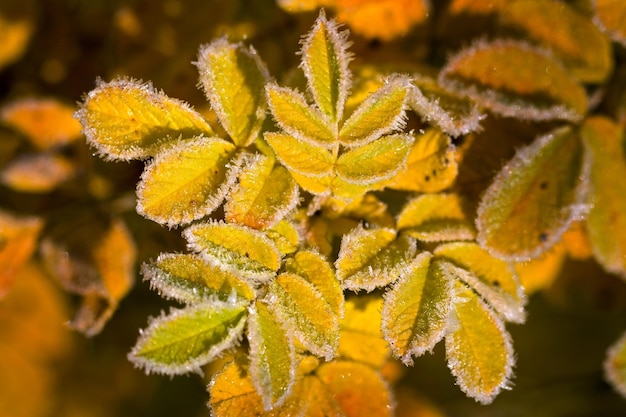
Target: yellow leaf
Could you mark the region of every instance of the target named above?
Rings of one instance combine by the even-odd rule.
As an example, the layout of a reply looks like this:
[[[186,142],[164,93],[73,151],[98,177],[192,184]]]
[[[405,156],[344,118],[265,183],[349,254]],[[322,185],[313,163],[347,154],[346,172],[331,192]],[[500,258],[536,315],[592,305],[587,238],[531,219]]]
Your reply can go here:
[[[626,332],[608,349],[604,365],[604,374],[606,378],[612,385],[614,389],[624,397],[626,397]]]
[[[23,1],[15,0],[4,1],[0,7],[0,70],[21,58],[25,51],[35,29],[35,2],[30,0]]]
[[[569,229],[563,234],[562,240],[568,255],[570,258],[578,260],[584,260],[590,258],[592,255],[592,251],[591,244],[587,229],[584,221],[574,221]]]
[[[280,7],[287,11],[292,13],[299,12],[312,11],[319,7],[320,5],[324,3],[324,0],[278,0],[277,2]]]
[[[509,3],[509,0],[452,0],[449,6],[449,12],[454,14],[467,13],[486,14],[495,12],[504,7]]]
[[[233,361],[226,365],[221,371],[214,375],[208,387],[210,394],[208,405],[211,409],[213,417],[229,417],[237,415],[243,417],[256,417],[261,416],[264,410],[262,398],[257,392],[248,372],[236,362]]]
[[[82,128],[80,124],[73,116],[75,111],[73,107],[52,99],[23,99],[9,104],[0,110],[0,119],[25,135],[28,140],[40,150],[45,150],[64,145],[79,138]]]
[[[15,159],[6,166],[0,172],[0,182],[16,191],[27,193],[46,193],[52,191],[64,182],[75,176],[77,169],[71,160],[59,154],[44,154],[24,155]]]
[[[137,211],[149,219],[172,227],[199,219],[209,214],[219,206],[235,179],[239,163],[233,160],[236,152],[234,145],[219,138],[207,138],[199,137],[192,140],[182,140],[159,154],[145,169],[137,189],[138,200]]]
[[[515,264],[515,270],[519,278],[521,284],[526,294],[529,295],[541,290],[549,288],[557,277],[566,258],[565,246],[561,243],[559,243],[543,254],[538,258],[528,261]]]
[[[265,231],[266,235],[273,241],[280,253],[285,255],[290,254],[296,251],[300,243],[301,237],[300,232],[292,222],[287,220],[283,220],[281,221]]]
[[[592,3],[595,8],[595,13],[596,15],[594,21],[603,31],[609,34],[612,40],[618,42],[623,45],[626,45],[626,6],[623,2],[614,0],[596,0]]]
[[[309,177],[321,177],[332,172],[334,160],[330,152],[323,148],[315,146],[287,134],[275,133],[268,132],[264,134],[265,139],[274,151],[278,160],[292,172]]]

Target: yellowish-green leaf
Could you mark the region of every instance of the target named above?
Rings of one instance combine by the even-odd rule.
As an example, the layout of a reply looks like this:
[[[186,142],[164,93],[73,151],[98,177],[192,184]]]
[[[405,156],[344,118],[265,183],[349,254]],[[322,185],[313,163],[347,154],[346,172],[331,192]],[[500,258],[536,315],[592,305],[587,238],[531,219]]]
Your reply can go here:
[[[273,276],[280,266],[281,256],[273,241],[262,232],[241,225],[213,222],[199,223],[186,229],[183,234],[189,243],[189,247],[205,256],[208,260],[233,269],[247,279],[259,279],[263,280]]]
[[[339,133],[339,140],[341,144],[351,147],[364,145],[386,134],[402,129],[405,125],[405,104],[409,91],[410,83],[406,77],[397,76],[388,80],[383,86],[364,100],[360,105],[343,124]]]
[[[302,39],[302,61],[301,66],[307,79],[309,89],[319,109],[335,124],[342,118],[344,106],[351,80],[348,65],[350,56],[347,51],[349,45],[347,41],[347,32],[340,32],[334,20],[328,20],[322,11],[317,19],[311,31]]]
[[[282,273],[272,282],[269,288],[269,296],[272,308],[278,311],[289,329],[298,340],[311,352],[328,360],[332,359],[335,355],[339,339],[339,318],[333,311],[321,292],[311,283],[304,278],[292,273]]]
[[[607,356],[604,362],[604,374],[606,379],[613,387],[617,391],[624,397],[626,397],[626,332],[607,350]]]
[[[434,252],[436,258],[447,261],[444,266],[446,272],[453,275],[467,284],[490,304],[495,311],[503,316],[505,320],[520,323],[525,321],[525,313],[524,308],[526,301],[523,289],[513,268],[509,263],[493,257],[486,251],[480,248],[475,242],[456,242],[440,245]]]
[[[389,209],[387,205],[372,193],[368,193],[346,204],[341,211],[341,215],[355,219],[360,219],[369,224],[373,224],[382,227],[394,227],[395,221],[389,212]],[[334,216],[325,213],[329,218]]]
[[[257,229],[265,229],[280,221],[285,215],[295,208],[298,202],[298,186],[285,167],[275,165],[272,159],[259,154],[247,164],[239,175],[238,184],[228,197],[224,208],[225,212],[225,219],[229,222],[245,225]]]
[[[300,243],[301,237],[299,231],[291,221],[283,220],[281,221],[265,231],[266,235],[273,241],[280,253],[285,255],[290,254],[296,251]]]
[[[448,365],[461,390],[480,403],[487,404],[491,403],[501,390],[507,387],[512,374],[514,358],[511,340],[509,335],[500,319],[488,308],[472,290],[457,280],[454,287],[455,295],[451,315],[451,322],[445,338],[446,350]]]
[[[626,277],[626,232],[626,195],[626,183],[621,179],[626,177],[626,141],[623,129],[611,120],[599,116],[586,120],[581,129],[581,135],[591,154],[590,195],[591,208],[586,220],[589,236],[595,257],[606,270]]]
[[[265,410],[269,410],[274,407],[280,405],[289,395],[294,383],[296,366],[294,345],[290,335],[283,326],[277,315],[276,308],[258,300],[251,309],[248,327],[248,339],[250,346],[250,366],[249,370],[252,382],[258,393],[262,398]],[[238,415],[242,410],[237,410]]]
[[[305,279],[315,286],[329,305],[333,313],[339,318],[343,317],[344,309],[344,298],[343,291],[330,264],[318,253],[308,250],[302,250],[297,252],[291,257],[285,260],[284,267],[286,271],[297,275]]]
[[[551,49],[562,61],[572,74],[582,82],[599,83],[605,81],[613,66],[611,45],[609,39],[592,23],[590,19],[577,11],[567,3],[551,1],[521,0],[515,0],[500,11],[504,21],[523,30],[532,39],[538,43]]]
[[[282,88],[273,84],[268,84],[266,91],[269,107],[274,119],[280,128],[287,133],[303,141],[316,145],[324,147],[330,147],[334,145],[337,139],[336,129],[336,125],[331,125],[325,117],[320,114],[319,110],[308,105],[303,95],[289,88]]]
[[[478,232],[477,241],[496,256],[516,261],[521,261],[538,256],[558,241],[573,220],[581,216],[586,209],[584,204],[586,183],[589,162],[584,153],[583,145],[576,132],[564,126],[536,139],[533,143],[519,151],[514,158],[502,168],[484,194],[478,208],[476,224]]]
[[[458,168],[455,156],[455,149],[451,143],[450,137],[438,129],[433,128],[417,136],[408,156],[405,169],[400,170],[395,176],[388,181],[385,185],[396,190],[431,193],[442,191],[452,185],[457,176]]]
[[[336,164],[336,173],[342,179],[350,183],[361,185],[379,182],[390,178],[404,168],[410,151],[413,145],[414,139],[411,135],[398,135],[386,136],[360,147],[352,149],[339,157]]]
[[[97,87],[88,94],[83,104],[76,114],[82,125],[88,142],[106,159],[118,159],[122,160],[143,159],[153,156],[166,144],[181,137],[188,138],[200,135],[213,136],[213,131],[205,119],[183,102],[171,98],[156,89],[150,84],[145,84],[132,80],[119,78],[107,83],[99,81]]]
[[[401,359],[404,364],[413,365],[413,356],[420,356],[426,352],[431,351],[434,347],[444,336],[448,322],[448,317],[452,300],[453,279],[437,260],[432,261],[432,255],[426,251],[415,257],[408,269],[395,284],[392,289],[385,294],[385,300],[382,312],[382,330],[385,338],[389,343],[395,356]]]
[[[233,144],[218,138],[196,138],[192,140],[182,140],[159,154],[145,169],[137,189],[138,200],[137,211],[149,219],[172,227],[199,219],[209,214],[219,206],[234,182],[240,164],[234,160],[236,150]]]
[[[201,372],[200,367],[214,359],[224,350],[233,346],[241,338],[247,314],[246,304],[225,303],[214,300],[182,309],[172,309],[169,315],[153,319],[147,328],[143,330],[140,337],[128,356],[135,365],[144,369],[148,373],[152,372],[171,375],[193,372]]]
[[[59,154],[44,153],[40,154],[26,155],[18,157],[5,166],[0,172],[0,183],[1,183],[18,192],[31,193],[46,193],[52,191],[62,184],[76,175],[77,167],[67,158]]]
[[[378,287],[385,286],[397,280],[399,276],[405,273],[416,251],[416,243],[411,237],[404,235],[397,236],[393,229],[382,228],[367,230],[360,225],[349,233],[343,236],[339,253],[335,262],[338,277],[343,287],[354,291],[365,290],[369,292]]]
[[[237,146],[244,147],[252,143],[259,134],[265,115],[266,104],[264,92],[265,84],[269,78],[267,70],[254,49],[240,44],[231,43],[225,38],[220,38],[200,48],[197,64],[200,75],[200,82],[208,98],[222,125]]]
[[[500,115],[530,120],[548,120],[557,119],[577,121],[587,112],[587,101],[585,90],[559,62],[545,52],[522,42],[507,40],[499,40],[488,43],[479,42],[452,57],[440,73],[439,84],[461,95],[467,95],[483,106]]]
[[[306,176],[313,177],[319,177],[330,174],[333,168],[334,158],[328,150],[308,143],[286,134],[268,132],[264,134],[265,139],[272,148],[280,162],[288,168],[292,172]]]
[[[594,21],[604,32],[608,33],[612,40],[626,47],[626,4],[620,1],[612,0],[596,0],[592,3],[595,8],[595,17]]]
[[[250,285],[233,273],[212,265],[198,255],[190,254],[170,254],[162,253],[155,262],[143,265],[142,272],[144,279],[149,280],[151,287],[157,289],[162,297],[173,299],[187,303],[197,303],[210,300],[215,297],[225,301],[232,300],[238,297],[250,301],[256,296]]]
[[[449,193],[440,193],[438,194],[423,194],[411,200],[404,206],[397,219],[397,227],[400,232],[406,233],[419,240],[429,242],[437,242],[459,240],[474,240],[475,233],[474,226],[467,218],[461,197],[457,194]]]

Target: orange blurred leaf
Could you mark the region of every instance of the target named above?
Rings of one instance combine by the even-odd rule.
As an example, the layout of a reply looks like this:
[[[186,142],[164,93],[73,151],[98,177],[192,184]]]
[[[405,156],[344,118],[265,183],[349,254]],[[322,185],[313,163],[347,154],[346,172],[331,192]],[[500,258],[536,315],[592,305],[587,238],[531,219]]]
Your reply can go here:
[[[76,166],[67,158],[60,154],[42,154],[24,155],[15,159],[6,166],[0,173],[0,182],[16,191],[27,193],[44,193],[52,191],[62,183],[68,180],[74,176],[76,172]]]

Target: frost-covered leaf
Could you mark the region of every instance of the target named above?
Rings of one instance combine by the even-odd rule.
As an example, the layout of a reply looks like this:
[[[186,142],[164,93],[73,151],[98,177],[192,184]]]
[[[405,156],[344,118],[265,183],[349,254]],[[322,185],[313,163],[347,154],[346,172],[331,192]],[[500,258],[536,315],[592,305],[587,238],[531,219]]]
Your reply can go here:
[[[264,411],[264,407],[262,399],[254,385],[250,376],[250,371],[236,361],[231,361],[218,372],[214,374],[208,386],[208,390],[210,394],[208,405],[211,410],[211,415],[215,417],[229,417],[233,416],[248,417],[259,417]],[[249,323],[252,317],[249,317]]]
[[[367,230],[360,225],[349,233],[343,236],[339,253],[335,262],[338,278],[345,289],[356,291],[362,290],[371,291],[376,288],[384,286],[397,280],[399,276],[405,272],[416,251],[416,243],[413,239],[405,235],[398,236],[393,229],[382,228]]]
[[[451,313],[449,327],[445,337],[446,353],[449,368],[456,379],[457,384],[463,392],[477,401],[484,404],[490,404],[501,390],[508,386],[514,363],[514,357],[511,339],[502,322],[474,292],[459,281],[456,281],[454,288],[455,295]]]
[[[282,130],[296,138],[314,145],[325,147],[333,146],[337,140],[336,127],[334,128],[320,112],[317,108],[310,107],[303,95],[289,88],[284,88],[271,84],[267,84],[266,91],[268,103],[274,119],[278,125]]]
[[[340,32],[336,23],[332,20],[328,20],[322,11],[317,19],[312,29],[302,40],[302,47],[301,52],[302,58],[301,67],[308,82],[309,90],[321,112],[329,118],[331,123],[337,123],[342,117],[346,98],[351,81],[348,66],[350,55],[347,51],[349,44],[347,40],[347,32]]]
[[[279,319],[275,308],[259,300],[251,308],[248,327],[248,339],[250,346],[250,375],[254,386],[263,400],[264,408],[268,410],[282,403],[289,394],[294,383],[296,363],[294,347],[292,338]]]
[[[222,351],[231,347],[237,343],[242,334],[247,315],[246,304],[226,303],[214,300],[181,309],[172,309],[169,314],[151,320],[149,326],[141,332],[140,337],[128,356],[130,361],[142,368],[148,373],[152,372],[171,375],[182,374],[192,372],[201,372],[200,367],[216,358]]]
[[[589,162],[585,156],[582,142],[575,131],[565,126],[538,138],[530,145],[518,151],[515,157],[502,168],[482,197],[477,212],[476,224],[478,232],[477,241],[496,256],[516,261],[521,261],[538,256],[559,240],[572,221],[581,216],[585,212],[586,182]]]
[[[254,49],[243,45],[231,43],[225,38],[220,38],[200,48],[197,64],[200,75],[200,82],[208,98],[222,125],[237,146],[244,147],[253,142],[259,133],[265,116],[266,103],[264,97],[265,82],[270,78],[267,70]]]
[[[272,159],[259,154],[255,158],[248,162],[239,175],[238,182],[233,191],[229,194],[224,208],[225,212],[225,218],[228,222],[242,224],[257,229],[266,229],[279,221],[289,212],[294,209],[298,202],[298,186],[287,170],[281,166],[275,166]]]
[[[157,156],[146,168],[137,187],[138,202],[137,212],[152,220],[173,227],[205,217],[218,207],[234,182],[240,163],[235,160],[235,146],[219,138],[207,138],[199,137],[192,140],[181,140]]]
[[[205,223],[198,223],[186,229],[183,234],[189,243],[190,248],[200,253],[209,260],[228,268],[232,268],[246,278],[251,279],[265,279],[273,276],[280,266],[281,255],[271,239],[262,232],[240,225],[212,221]]]
[[[336,164],[336,172],[339,177],[347,182],[362,185],[382,181],[390,178],[402,169],[405,165],[410,151],[413,145],[414,139],[411,135],[401,135],[397,134],[383,137],[367,144],[350,150],[339,157]]]
[[[526,35],[538,43],[551,49],[562,61],[572,74],[582,82],[599,83],[604,82],[613,67],[611,45],[609,39],[585,16],[566,3],[553,1],[515,0],[499,11],[505,22],[523,30]]]
[[[88,94],[76,115],[83,127],[88,143],[97,149],[98,153],[106,159],[118,159],[123,160],[144,159],[155,155],[163,145],[181,137],[188,138],[200,135],[213,136],[213,131],[205,119],[185,103],[171,98],[156,89],[151,85],[128,79],[116,79],[107,83],[99,81],[97,87]]]
[[[464,209],[462,199],[458,194],[448,193],[441,193],[437,194],[423,194],[408,201],[398,216],[397,227],[400,232],[406,233],[419,240],[429,242],[436,242],[474,239],[475,233],[474,226],[468,219]]]
[[[577,121],[587,112],[587,101],[585,90],[565,69],[557,60],[544,51],[518,41],[498,40],[489,43],[479,42],[453,56],[441,71],[438,82],[444,87],[461,95],[467,95],[483,106],[500,115],[530,120],[550,120],[557,119]]]
[[[315,286],[329,305],[333,313],[339,318],[343,317],[344,309],[344,298],[343,291],[339,283],[331,266],[326,259],[319,254],[310,250],[301,250],[285,260],[283,266],[286,271],[297,275],[305,279]]]
[[[339,319],[320,291],[311,283],[304,278],[292,273],[281,273],[269,286],[269,298],[272,308],[278,311],[280,315],[285,321],[288,328],[305,347],[315,355],[324,357],[328,360],[332,359],[335,355],[339,339]]]
[[[405,124],[405,105],[410,85],[407,78],[398,76],[390,79],[379,89],[364,100],[360,105],[343,124],[339,133],[339,140],[341,144],[349,147],[362,146],[386,134],[402,129]]]
[[[265,234],[272,240],[281,254],[285,255],[290,254],[296,251],[300,243],[301,238],[300,233],[295,224],[287,220],[283,220],[266,230],[265,229]]]
[[[319,177],[330,174],[332,172],[334,160],[330,152],[323,148],[309,144],[290,135],[272,132],[268,132],[263,136],[275,153],[278,160],[292,172],[311,177]]]
[[[626,332],[607,350],[607,356],[604,362],[604,375],[606,379],[613,387],[613,388],[623,396],[626,397]]]
[[[37,154],[23,155],[16,158],[5,166],[0,172],[0,183],[1,183],[18,192],[31,193],[46,193],[54,190],[63,183],[76,175],[77,167],[66,157],[59,154],[45,153]]]
[[[591,154],[590,193],[590,201],[591,208],[587,216],[586,223],[594,255],[600,264],[608,271],[626,277],[626,232],[626,195],[626,182],[622,179],[626,177],[626,141],[623,129],[611,120],[603,117],[597,116],[586,120],[581,129],[581,136]]]
[[[608,33],[613,41],[617,42],[626,47],[626,4],[620,1],[610,0],[596,0],[592,3],[595,8],[595,16],[594,21],[604,32]]]
[[[434,347],[445,335],[452,298],[453,279],[444,267],[427,252],[423,252],[415,258],[390,291],[385,294],[385,300],[382,312],[382,331],[395,356],[399,358],[407,365],[413,365],[413,356],[420,356],[426,352],[431,351]]]
[[[505,320],[520,323],[524,322],[525,318],[524,308],[526,301],[525,295],[513,268],[509,263],[493,257],[474,242],[456,242],[438,246],[434,253],[436,258],[447,261],[443,267],[447,273],[453,275],[467,284],[490,304],[495,311],[503,316]],[[454,267],[446,263],[451,263]]]
[[[438,192],[452,185],[457,176],[458,168],[455,156],[455,149],[451,142],[450,137],[437,128],[432,128],[421,134],[415,136],[415,140],[406,162],[406,168],[402,169],[384,185],[390,188],[405,191],[433,193]]]
[[[145,280],[149,280],[151,287],[157,289],[162,297],[174,299],[188,304],[206,301],[216,297],[226,302],[234,296],[248,300],[252,300],[255,294],[250,285],[233,273],[210,264],[204,259],[198,255],[192,254],[171,254],[161,253],[156,261],[142,266],[142,273]]]

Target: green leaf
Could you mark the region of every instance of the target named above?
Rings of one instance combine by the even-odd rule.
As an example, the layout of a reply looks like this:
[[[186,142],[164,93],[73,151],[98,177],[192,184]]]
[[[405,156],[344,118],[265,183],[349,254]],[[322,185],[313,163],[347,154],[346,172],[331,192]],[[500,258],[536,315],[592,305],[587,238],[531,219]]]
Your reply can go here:
[[[257,229],[266,229],[278,222],[288,213],[294,209],[298,202],[298,186],[285,167],[274,165],[274,161],[270,158],[257,154],[246,165],[239,176],[237,185],[227,198],[227,202],[224,207],[225,213],[225,218],[228,222],[242,224]]]
[[[626,332],[608,349],[606,358],[604,362],[604,374],[606,379],[613,387],[617,391],[624,397],[626,397]]]
[[[198,223],[186,229],[182,234],[189,243],[190,248],[201,253],[209,260],[237,272],[247,279],[256,280],[265,280],[273,276],[280,266],[281,256],[273,241],[263,233],[245,226],[212,221],[205,223]]]
[[[410,200],[403,208],[397,218],[397,227],[400,232],[406,233],[419,240],[427,242],[437,242],[457,240],[474,240],[475,232],[474,227],[466,216],[461,197],[457,194],[440,193],[438,194],[423,194]]]
[[[150,84],[146,84],[130,79],[119,78],[107,83],[99,81],[97,87],[88,94],[76,115],[82,125],[88,142],[104,159],[119,160],[144,159],[155,155],[164,145],[181,137],[188,138],[200,135],[213,136],[213,131],[205,119],[183,102],[170,98],[162,92],[158,91]]]
[[[344,123],[339,133],[339,140],[341,144],[350,147],[365,145],[386,134],[403,129],[406,123],[405,104],[410,84],[406,77],[396,76],[395,78],[391,78],[379,89],[364,100],[361,104]]]
[[[451,315],[451,323],[445,337],[446,353],[449,368],[456,379],[457,384],[463,392],[483,404],[491,403],[500,390],[507,387],[512,374],[514,358],[511,340],[500,319],[480,299],[472,290],[457,280],[454,286],[455,295]]]
[[[626,6],[623,2],[612,0],[596,0],[592,3],[595,10],[595,14],[594,23],[600,27],[600,29],[609,35],[613,41],[620,43],[622,46],[626,46]]]
[[[320,177],[330,174],[333,169],[334,159],[330,152],[323,148],[315,146],[289,135],[278,133],[266,132],[264,137],[275,153],[278,160],[292,172],[306,176],[313,177]]]
[[[324,115],[328,117],[333,124],[341,120],[347,93],[350,85],[350,73],[348,67],[350,56],[348,52],[347,32],[339,32],[337,25],[333,20],[328,21],[323,11],[321,12],[312,29],[302,40],[302,60],[301,67],[307,79],[309,89],[317,105]]]
[[[453,281],[450,276],[437,260],[432,261],[432,255],[427,252],[423,252],[415,258],[406,271],[395,284],[391,290],[385,293],[385,300],[382,312],[382,330],[385,338],[389,343],[395,356],[401,359],[405,365],[413,365],[413,356],[419,356],[432,349],[444,336],[448,322],[448,317],[452,300],[452,287]]]
[[[586,119],[581,128],[581,136],[591,155],[590,192],[590,201],[591,208],[586,220],[587,228],[595,257],[606,270],[626,278],[626,234],[620,231],[626,230],[626,184],[622,179],[626,178],[626,156],[624,132],[621,127],[609,119],[600,116]]]
[[[250,285],[234,274],[208,263],[198,255],[190,254],[169,254],[161,253],[156,261],[142,266],[142,272],[144,279],[149,280],[152,288],[156,288],[162,297],[174,299],[188,304],[206,301],[217,297],[223,301],[231,300],[233,296],[252,301],[256,295]]]
[[[180,140],[167,149],[159,153],[156,157],[145,169],[137,188],[138,201],[137,212],[153,221],[173,227],[204,217],[217,208],[234,183],[239,166],[235,156],[235,147],[230,143],[218,138],[207,138],[200,137],[190,140]]]
[[[225,38],[220,38],[200,48],[197,65],[200,73],[200,82],[208,98],[222,125],[237,146],[245,147],[252,143],[259,134],[265,115],[266,106],[264,91],[265,84],[269,78],[268,71],[253,48],[247,47],[240,43],[236,44],[231,43]]]
[[[276,314],[276,310],[262,301],[258,301],[251,308],[248,327],[248,340],[250,344],[250,365],[249,370],[252,381],[258,393],[262,397],[265,410],[269,410],[281,404],[289,395],[294,384],[296,364],[293,341],[281,323]]]
[[[443,267],[447,273],[464,282],[480,295],[496,312],[502,315],[505,320],[520,323],[525,322],[525,313],[524,308],[526,301],[524,291],[515,272],[514,267],[508,263],[492,256],[473,242],[456,242],[438,246],[434,252],[436,259],[445,260]]]
[[[339,178],[353,184],[362,185],[378,182],[388,179],[404,168],[410,151],[413,145],[414,139],[411,135],[389,135],[362,146],[350,150],[339,157],[336,164],[336,173]]]
[[[300,342],[311,352],[328,360],[332,359],[335,355],[339,339],[339,319],[320,291],[311,283],[304,278],[292,273],[281,273],[269,286],[269,298],[272,307],[278,311],[289,329]]]
[[[481,41],[453,56],[441,71],[438,80],[440,85],[460,95],[466,95],[493,112],[504,116],[530,120],[550,120],[557,119],[575,121],[580,120],[587,110],[587,101],[585,90],[566,70],[561,64],[544,51],[522,42],[507,40],[497,40],[489,43]]]
[[[519,151],[514,158],[502,168],[484,194],[479,204],[476,221],[478,242],[495,256],[510,260],[518,261],[527,260],[538,256],[558,241],[573,220],[580,217],[586,210],[585,201],[586,183],[589,163],[578,135],[571,128],[565,127],[554,130],[548,134],[537,138],[533,143]]]
[[[296,138],[314,145],[325,147],[330,147],[334,145],[337,139],[336,128],[333,128],[319,111],[319,110],[308,105],[303,95],[289,88],[283,88],[273,84],[267,84],[266,91],[268,104],[275,121],[282,130]]]
[[[229,348],[236,344],[241,337],[246,319],[246,303],[226,303],[214,300],[182,309],[172,309],[169,315],[160,317],[152,320],[147,329],[143,330],[139,339],[128,356],[130,361],[137,366],[145,369],[148,373],[153,372],[171,375],[193,372],[201,373],[200,367],[214,359],[224,350]]]
[[[416,244],[414,239],[404,235],[397,236],[393,229],[382,228],[367,230],[360,225],[349,233],[343,236],[339,253],[335,262],[338,278],[345,289],[356,291],[362,290],[371,291],[376,288],[384,286],[397,280],[399,276],[406,272],[411,261],[416,251]]]

